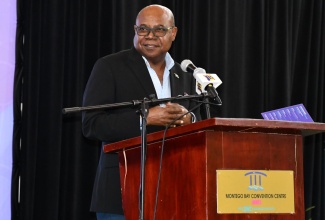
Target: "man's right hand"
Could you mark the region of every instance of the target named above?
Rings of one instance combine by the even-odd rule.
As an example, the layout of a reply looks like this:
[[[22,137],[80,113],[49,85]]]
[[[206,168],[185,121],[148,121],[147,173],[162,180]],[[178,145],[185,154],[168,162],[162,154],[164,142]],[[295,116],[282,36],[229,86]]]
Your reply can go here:
[[[180,105],[176,103],[172,103],[168,102],[165,106],[156,106],[149,109],[149,113],[147,117],[147,125],[152,125],[165,126],[169,124],[174,120],[182,115],[188,111],[187,109]],[[186,114],[186,115],[179,119],[174,122],[171,126],[171,127],[175,127],[181,125],[190,124],[191,122],[191,114]]]

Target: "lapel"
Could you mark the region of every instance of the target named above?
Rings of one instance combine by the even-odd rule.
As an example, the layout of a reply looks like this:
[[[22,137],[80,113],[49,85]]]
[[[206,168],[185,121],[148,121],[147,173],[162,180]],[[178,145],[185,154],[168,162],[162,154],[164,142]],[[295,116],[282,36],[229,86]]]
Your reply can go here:
[[[172,69],[170,71],[170,76],[171,92],[171,96],[174,97],[180,95],[185,95],[183,94],[184,90],[184,87],[182,82],[184,81],[183,76],[179,71],[178,72],[175,64]]]
[[[136,51],[134,47],[131,48],[128,58],[130,62],[127,62],[132,73],[135,77],[138,80],[135,83],[141,86],[142,89],[144,90],[147,97],[147,99],[149,95],[154,94],[157,96],[155,89],[145,63],[141,55]]]

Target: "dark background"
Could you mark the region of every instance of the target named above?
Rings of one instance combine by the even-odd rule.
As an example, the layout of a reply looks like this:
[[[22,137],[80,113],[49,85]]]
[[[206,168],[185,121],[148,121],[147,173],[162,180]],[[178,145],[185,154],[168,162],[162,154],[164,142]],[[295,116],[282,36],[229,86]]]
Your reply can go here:
[[[87,140],[82,136],[80,113],[64,115],[60,111],[67,107],[81,106],[83,91],[94,63],[99,57],[131,47],[134,33],[133,28],[138,11],[146,5],[157,3],[167,6],[174,12],[178,34],[170,54],[178,63],[185,59],[190,59],[198,66],[218,75],[224,83],[217,89],[224,105],[213,110],[213,116],[237,118],[261,118],[261,112],[303,103],[313,119],[318,122],[325,122],[324,112],[325,96],[324,86],[325,64],[325,0],[181,0],[151,1],[109,0],[35,0],[31,1],[17,0],[18,5],[17,52],[14,93],[14,116],[12,206],[13,219],[46,220],[76,219],[81,220],[94,219],[94,214],[89,212],[90,197],[100,148],[98,143]],[[325,181],[324,134],[305,138],[304,158],[305,174],[305,202],[307,207],[316,206],[307,213],[306,219],[321,220],[325,219],[324,190]]]

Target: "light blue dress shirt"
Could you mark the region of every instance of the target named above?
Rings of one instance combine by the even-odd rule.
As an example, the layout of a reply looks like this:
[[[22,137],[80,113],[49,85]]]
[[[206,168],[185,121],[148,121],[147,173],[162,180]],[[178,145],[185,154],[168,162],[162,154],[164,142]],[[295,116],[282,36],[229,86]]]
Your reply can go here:
[[[159,99],[166,98],[170,98],[171,96],[171,91],[169,75],[170,75],[170,70],[174,65],[175,64],[174,61],[168,52],[167,53],[165,57],[166,66],[165,67],[163,79],[163,81],[162,85],[155,71],[151,67],[149,63],[146,58],[142,56],[146,64],[151,78],[154,85],[158,100]]]

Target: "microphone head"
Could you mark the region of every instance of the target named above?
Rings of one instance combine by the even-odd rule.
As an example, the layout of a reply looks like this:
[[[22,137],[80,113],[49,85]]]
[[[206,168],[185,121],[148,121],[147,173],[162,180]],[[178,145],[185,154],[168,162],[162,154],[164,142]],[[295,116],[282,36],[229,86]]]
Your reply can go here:
[[[181,68],[184,72],[188,72],[188,66],[191,65],[195,67],[193,63],[191,63],[193,62],[187,59],[186,59],[182,61],[181,64]]]

